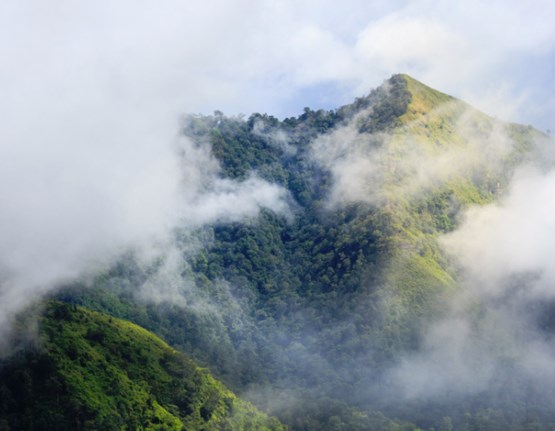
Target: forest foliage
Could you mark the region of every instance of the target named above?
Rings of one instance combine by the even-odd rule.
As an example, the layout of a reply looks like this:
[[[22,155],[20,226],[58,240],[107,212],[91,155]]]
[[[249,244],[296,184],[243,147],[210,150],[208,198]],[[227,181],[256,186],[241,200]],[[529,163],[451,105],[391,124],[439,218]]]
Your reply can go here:
[[[19,351],[3,364],[0,374],[0,404],[1,430],[50,430],[55,429],[104,430],[260,430],[275,431],[285,429],[278,421],[259,412],[251,405],[239,399],[208,373],[182,354],[171,348],[157,337],[132,323],[63,303],[49,302],[41,315],[30,315],[26,319],[39,319],[39,339],[32,344],[24,343]]]

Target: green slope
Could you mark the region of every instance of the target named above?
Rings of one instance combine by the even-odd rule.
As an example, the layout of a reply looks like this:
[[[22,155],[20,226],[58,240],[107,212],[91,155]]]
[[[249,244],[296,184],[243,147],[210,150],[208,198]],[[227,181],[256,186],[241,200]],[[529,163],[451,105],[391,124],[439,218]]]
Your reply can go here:
[[[137,325],[78,307],[50,301],[40,319],[40,343],[38,347],[20,352],[4,364],[0,372],[0,430],[50,430],[54,429],[103,430],[284,430],[279,422],[266,416],[247,403],[239,399],[206,371],[150,333]]]
[[[393,239],[394,243],[393,254],[385,270],[388,314],[395,320],[394,325],[401,331],[408,327],[419,329],[414,320],[438,315],[446,297],[457,287],[456,274],[438,245],[438,237],[456,228],[462,211],[470,206],[491,203],[501,196],[516,167],[532,157],[535,141],[541,137],[537,131],[527,127],[506,123],[490,117],[461,101],[433,89],[406,75],[401,75],[410,94],[410,100],[395,129],[391,131],[381,151],[383,179],[381,186],[386,202],[385,209],[394,228]]]
[[[496,197],[489,184],[480,184],[486,176],[484,172],[490,166],[481,166],[480,153],[475,144],[476,136],[466,135],[466,127],[461,126],[460,121],[473,122],[474,126],[468,127],[474,134],[477,123],[481,129],[493,129],[493,120],[459,100],[430,88],[406,75],[401,75],[410,94],[410,100],[396,127],[387,138],[381,151],[382,191],[386,203],[384,207],[394,231],[392,238],[394,244],[391,257],[384,268],[383,304],[387,321],[385,325],[391,337],[400,337],[405,346],[419,334],[430,317],[440,315],[445,304],[457,285],[452,269],[437,243],[438,237],[456,226],[460,212],[470,205],[488,203]],[[490,174],[497,182],[501,171]],[[487,138],[485,131],[482,138]]]

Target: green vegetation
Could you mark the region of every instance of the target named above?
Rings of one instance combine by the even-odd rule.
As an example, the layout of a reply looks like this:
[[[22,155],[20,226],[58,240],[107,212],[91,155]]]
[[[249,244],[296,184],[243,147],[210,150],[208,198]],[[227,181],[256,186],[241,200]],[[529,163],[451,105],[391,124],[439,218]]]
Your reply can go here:
[[[251,405],[239,399],[211,376],[207,371],[199,368],[182,354],[172,349],[154,335],[134,324],[81,308],[51,301],[40,321],[40,344],[35,348],[27,347],[5,363],[0,374],[0,416],[3,420],[3,429],[24,430],[78,429],[87,430],[277,430],[284,429],[277,420],[269,418],[258,411]]]

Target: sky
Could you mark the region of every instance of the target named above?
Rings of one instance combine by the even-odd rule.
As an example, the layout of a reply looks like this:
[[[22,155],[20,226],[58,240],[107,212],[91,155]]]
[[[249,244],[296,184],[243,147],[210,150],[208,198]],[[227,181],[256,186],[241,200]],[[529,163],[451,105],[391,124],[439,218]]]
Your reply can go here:
[[[130,0],[89,2],[21,0],[0,2],[0,201],[0,319],[9,312],[2,304],[25,304],[30,297],[25,292],[44,291],[87,270],[94,271],[127,246],[162,238],[176,223],[196,225],[224,218],[252,217],[262,206],[286,212],[286,192],[253,176],[243,183],[218,180],[218,166],[210,157],[179,136],[180,117],[187,113],[211,113],[218,109],[229,115],[265,112],[281,118],[301,114],[304,107],[332,109],[367,93],[395,73],[405,72],[435,88],[462,99],[499,118],[555,130],[554,74],[555,30],[550,18],[555,16],[555,5],[549,1],[383,1],[343,0],[223,1],[209,0],[203,2]]]
[[[304,106],[334,108],[368,92],[394,73],[407,73],[435,88],[461,98],[500,118],[531,124],[543,130],[554,124],[555,103],[551,99],[555,61],[555,30],[551,21],[555,7],[549,0],[520,1],[381,1],[345,0],[339,5],[332,1],[249,1],[245,0],[192,2],[104,1],[80,3],[57,0],[45,4],[39,1],[4,2],[0,7],[3,58],[2,89],[23,104],[36,99],[48,105],[56,98],[57,109],[66,109],[60,102],[71,103],[71,94],[124,104],[113,109],[134,109],[160,104],[163,111],[209,113],[218,109],[230,114],[266,112],[280,117],[298,115]]]

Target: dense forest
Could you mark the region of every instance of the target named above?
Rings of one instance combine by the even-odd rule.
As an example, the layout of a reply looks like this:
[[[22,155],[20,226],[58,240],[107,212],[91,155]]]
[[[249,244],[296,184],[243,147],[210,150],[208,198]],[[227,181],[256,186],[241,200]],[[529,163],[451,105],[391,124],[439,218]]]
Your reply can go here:
[[[256,217],[240,221],[221,220],[197,229],[177,229],[165,255],[146,264],[131,250],[97,277],[66,285],[52,297],[39,319],[43,344],[25,342],[13,357],[3,359],[0,375],[0,429],[51,429],[54,422],[67,429],[283,429],[278,420],[293,430],[528,430],[555,429],[552,388],[546,388],[520,369],[517,357],[500,356],[488,384],[478,390],[458,391],[458,381],[439,394],[408,397],[398,371],[408,359],[424,351],[430,327],[450,314],[464,283],[460,268],[442,246],[442,237],[458,228],[465,209],[498,201],[518,166],[537,157],[538,142],[548,138],[528,127],[503,123],[404,75],[396,75],[368,95],[333,111],[305,109],[301,116],[281,120],[266,114],[230,118],[217,110],[213,115],[191,115],[183,118],[182,134],[200,148],[209,148],[211,156],[220,163],[220,177],[243,182],[255,176],[288,190],[288,211],[277,212],[264,208]],[[522,307],[532,307],[546,339],[553,335],[550,306],[523,302]],[[486,328],[488,301],[471,303],[472,328]],[[244,400],[238,399],[198,366],[204,367]],[[155,333],[172,347],[139,328],[135,324]],[[268,419],[249,403],[278,419]],[[493,343],[485,329],[484,344]],[[504,146],[495,145],[502,131]],[[493,344],[510,342],[495,338]]]

